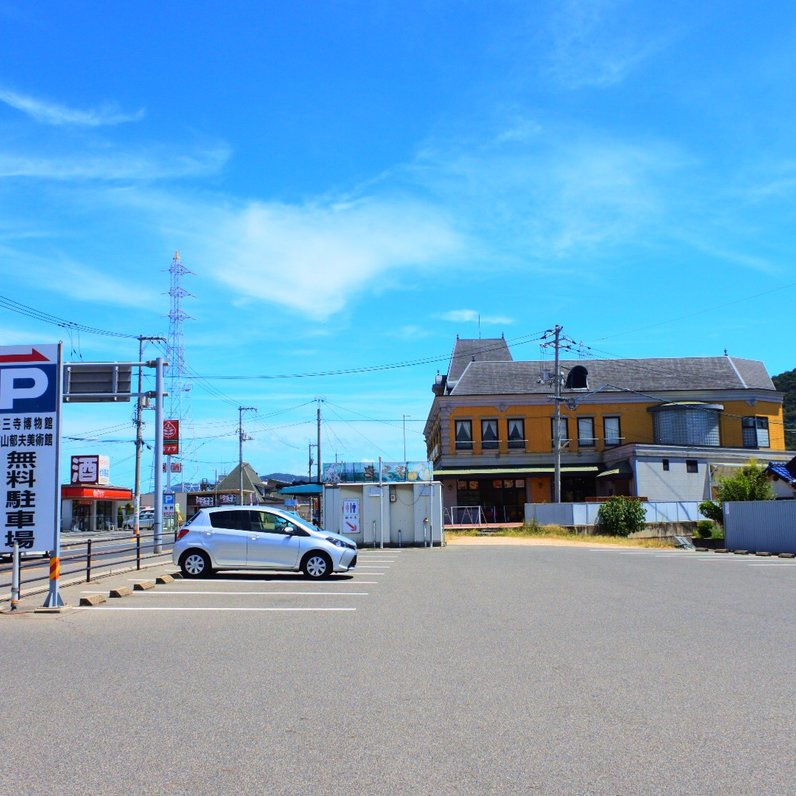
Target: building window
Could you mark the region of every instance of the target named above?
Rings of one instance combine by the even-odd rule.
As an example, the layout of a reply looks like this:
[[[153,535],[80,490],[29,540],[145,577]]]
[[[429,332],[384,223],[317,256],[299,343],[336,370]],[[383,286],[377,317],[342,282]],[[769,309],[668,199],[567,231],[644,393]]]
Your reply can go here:
[[[455,420],[455,447],[457,451],[470,451],[473,449],[472,434],[472,420]]]
[[[587,389],[588,387],[587,379],[588,375],[588,371],[584,366],[576,365],[569,372],[566,380],[565,387],[567,389]]]
[[[620,418],[618,417],[608,416],[603,418],[604,443],[606,447],[615,446],[621,444],[621,439]]]
[[[568,418],[562,416],[559,420],[559,435],[560,447],[564,447],[569,443],[568,424]],[[551,418],[551,447],[555,448],[555,418]]]
[[[715,407],[704,405],[696,406],[688,404],[670,404],[653,408],[654,443],[659,444],[712,446],[720,446],[719,421],[719,412]]]
[[[766,448],[770,447],[770,443],[768,423],[768,418],[764,417],[742,417],[743,446],[749,448]]]
[[[686,469],[687,473],[698,473],[698,460],[686,460]]]
[[[481,433],[482,449],[496,449],[499,447],[498,428],[498,423],[497,419],[486,419],[481,421]]]
[[[662,469],[665,471],[669,471],[670,468],[669,459],[663,459],[662,462]]]
[[[518,418],[509,418],[507,422],[508,428],[508,447],[511,449],[525,449],[526,445],[524,427],[524,419]]]
[[[585,418],[581,417],[577,419],[578,435],[578,447],[594,447],[596,443],[596,440],[594,436],[594,422],[593,418]]]

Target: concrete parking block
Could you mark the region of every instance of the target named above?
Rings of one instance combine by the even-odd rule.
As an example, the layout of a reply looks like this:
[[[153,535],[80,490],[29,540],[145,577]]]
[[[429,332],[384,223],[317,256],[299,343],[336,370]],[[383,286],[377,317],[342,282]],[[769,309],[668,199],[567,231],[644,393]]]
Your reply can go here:
[[[134,591],[139,591],[148,590],[154,588],[155,584],[153,581],[138,581],[133,584]]]
[[[748,555],[750,551],[746,550],[735,550],[732,552],[736,555]]]
[[[796,558],[796,553],[793,553],[787,552],[785,553],[779,553],[777,557],[782,558],[789,559]]]
[[[107,601],[107,599],[104,595],[98,594],[92,594],[80,598],[79,605],[82,607],[95,606],[103,603]]]
[[[768,557],[772,555],[770,552],[764,551],[759,551],[754,553],[754,555],[762,557]]]
[[[174,577],[169,574],[165,574],[156,577],[155,582],[158,584],[165,584],[169,583],[174,582]]]
[[[110,589],[109,594],[109,598],[120,598],[132,595],[133,592],[131,588],[126,586]]]

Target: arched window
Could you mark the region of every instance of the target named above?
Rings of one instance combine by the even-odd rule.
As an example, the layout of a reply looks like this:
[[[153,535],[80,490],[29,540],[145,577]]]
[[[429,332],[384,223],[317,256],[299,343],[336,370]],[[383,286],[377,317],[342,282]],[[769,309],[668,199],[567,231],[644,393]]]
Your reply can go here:
[[[587,380],[588,376],[588,371],[584,366],[576,365],[569,372],[565,385],[566,389],[588,389],[588,384]]]

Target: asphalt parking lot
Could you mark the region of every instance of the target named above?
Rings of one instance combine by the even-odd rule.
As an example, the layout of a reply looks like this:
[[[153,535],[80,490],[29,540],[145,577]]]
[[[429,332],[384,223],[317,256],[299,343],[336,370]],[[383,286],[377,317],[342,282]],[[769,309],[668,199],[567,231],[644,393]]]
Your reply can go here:
[[[57,615],[0,616],[0,660],[5,675],[0,778],[2,792],[119,793],[391,793],[710,794],[793,793],[796,723],[792,703],[795,561],[709,554],[539,546],[449,547],[442,550],[363,550],[356,573],[316,583],[290,575],[227,576],[170,583],[98,606]],[[102,583],[72,588],[84,593],[106,589]]]

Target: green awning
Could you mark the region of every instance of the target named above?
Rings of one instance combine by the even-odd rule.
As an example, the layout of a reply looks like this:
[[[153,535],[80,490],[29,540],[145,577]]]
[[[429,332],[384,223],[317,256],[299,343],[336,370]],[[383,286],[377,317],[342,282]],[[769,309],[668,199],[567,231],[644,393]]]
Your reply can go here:
[[[278,493],[282,495],[294,495],[299,496],[318,495],[323,493],[323,485],[319,484],[305,484],[301,485],[284,487],[278,490]]]
[[[434,478],[452,476],[466,476],[499,477],[506,475],[527,475],[552,474],[556,471],[553,466],[540,465],[542,466],[518,467],[509,467],[492,470],[488,470],[475,468],[434,470]],[[566,465],[561,467],[561,472],[569,474],[588,474],[597,473],[600,468],[596,465],[582,465],[574,466]]]

